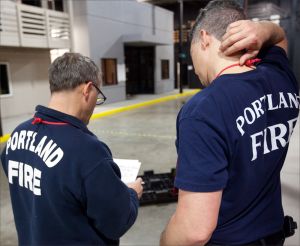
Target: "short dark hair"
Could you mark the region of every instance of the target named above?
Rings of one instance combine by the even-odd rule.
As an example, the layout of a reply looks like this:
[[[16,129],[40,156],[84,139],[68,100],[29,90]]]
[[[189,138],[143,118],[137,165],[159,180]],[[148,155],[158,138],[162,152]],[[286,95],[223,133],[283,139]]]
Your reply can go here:
[[[98,85],[100,84],[101,80],[101,73],[99,69],[95,63],[89,58],[82,55],[78,53],[65,53],[65,54],[55,59],[53,63],[50,66],[48,71],[49,75],[50,89],[51,93],[60,91],[73,89],[79,85],[84,83],[88,81],[91,81]]]
[[[190,40],[193,42],[199,40],[199,32],[202,28],[205,30],[219,40],[220,40],[225,33],[228,25],[236,21],[246,19],[246,17],[243,9],[236,1],[230,0],[213,0],[208,3],[205,8],[201,9],[197,17],[193,27],[190,34]]]

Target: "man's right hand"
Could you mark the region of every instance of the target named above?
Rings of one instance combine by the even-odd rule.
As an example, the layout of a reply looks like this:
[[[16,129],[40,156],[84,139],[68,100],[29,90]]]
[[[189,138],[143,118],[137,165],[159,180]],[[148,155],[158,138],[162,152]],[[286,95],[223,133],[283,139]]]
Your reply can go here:
[[[246,53],[241,56],[240,61],[240,65],[244,65],[244,64],[248,59],[255,58],[263,46],[277,45],[284,49],[287,53],[287,43],[284,31],[281,27],[269,21],[265,21],[255,22],[248,20],[240,20],[229,25],[224,36],[222,38],[220,49],[225,55],[229,56],[235,53],[246,49]]]
[[[143,180],[141,178],[137,178],[135,182],[129,183],[127,185],[128,187],[133,189],[135,190],[137,194],[139,199],[141,198],[143,191],[143,185],[142,187]]]

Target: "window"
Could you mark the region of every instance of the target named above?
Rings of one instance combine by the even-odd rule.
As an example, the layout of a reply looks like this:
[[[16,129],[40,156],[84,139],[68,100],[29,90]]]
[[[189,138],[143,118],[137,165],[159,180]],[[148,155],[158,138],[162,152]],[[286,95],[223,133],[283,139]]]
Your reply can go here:
[[[39,7],[43,6],[41,4],[41,0],[22,0],[22,3],[25,4],[33,6]]]
[[[117,80],[117,59],[102,59],[102,65],[103,81],[104,85],[115,85],[118,83]]]
[[[164,79],[169,79],[169,60],[161,60],[161,78]]]
[[[7,95],[11,94],[9,79],[8,68],[8,64],[0,63],[0,95]]]
[[[63,12],[64,11],[63,0],[49,0],[47,1],[48,3],[48,9],[50,9]]]

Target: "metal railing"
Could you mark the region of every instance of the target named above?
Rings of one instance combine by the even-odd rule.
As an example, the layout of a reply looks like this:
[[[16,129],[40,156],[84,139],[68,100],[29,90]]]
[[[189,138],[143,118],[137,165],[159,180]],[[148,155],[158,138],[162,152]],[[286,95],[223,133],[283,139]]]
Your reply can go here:
[[[14,46],[38,48],[70,48],[71,42],[69,14],[51,10],[15,3],[9,0],[0,0],[0,46]]]

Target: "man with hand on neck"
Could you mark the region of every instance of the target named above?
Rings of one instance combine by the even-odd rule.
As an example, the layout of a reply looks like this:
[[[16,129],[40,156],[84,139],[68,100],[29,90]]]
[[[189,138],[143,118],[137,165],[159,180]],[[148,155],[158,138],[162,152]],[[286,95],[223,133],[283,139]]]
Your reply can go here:
[[[48,107],[38,105],[33,118],[19,125],[11,135],[2,154],[1,159],[4,170],[8,178],[15,223],[18,235],[19,245],[119,245],[119,239],[134,223],[137,217],[139,202],[143,190],[141,177],[131,184],[124,184],[121,180],[120,170],[113,160],[111,152],[107,145],[98,139],[87,127],[95,106],[104,103],[105,97],[99,88],[101,83],[101,73],[95,63],[89,58],[77,53],[66,53],[51,64],[49,70],[49,77],[51,96]]]
[[[177,137],[176,144],[178,156],[175,185],[179,190],[179,195],[177,208],[161,236],[160,245],[283,245],[284,239],[283,231],[284,215],[281,199],[280,172],[286,156],[289,141],[298,116],[299,108],[299,91],[297,82],[289,66],[286,54],[287,44],[284,32],[280,27],[269,22],[254,23],[245,19],[243,11],[238,4],[233,1],[216,0],[211,2],[199,13],[191,33],[191,54],[196,74],[206,88],[188,101],[181,110],[177,119]]]

